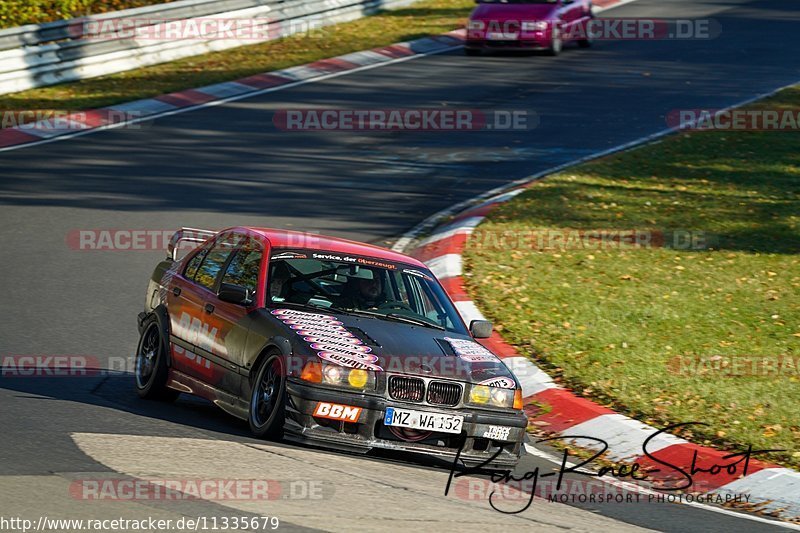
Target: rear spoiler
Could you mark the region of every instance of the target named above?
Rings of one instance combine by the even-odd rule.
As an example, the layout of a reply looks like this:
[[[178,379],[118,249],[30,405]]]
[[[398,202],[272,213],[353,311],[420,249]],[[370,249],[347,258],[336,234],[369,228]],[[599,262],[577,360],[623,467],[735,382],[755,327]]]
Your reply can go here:
[[[180,247],[179,245],[183,242],[202,243],[211,238],[217,235],[216,231],[194,228],[183,227],[172,235],[168,244],[168,257],[175,261]]]

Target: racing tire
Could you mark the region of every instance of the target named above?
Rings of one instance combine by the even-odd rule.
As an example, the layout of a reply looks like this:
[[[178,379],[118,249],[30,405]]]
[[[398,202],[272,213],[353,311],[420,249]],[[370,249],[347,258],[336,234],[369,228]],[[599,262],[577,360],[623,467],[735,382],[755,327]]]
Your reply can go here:
[[[139,396],[145,399],[172,402],[181,394],[177,391],[166,387],[168,375],[168,368],[166,363],[167,345],[163,327],[156,315],[152,315],[143,322],[141,335],[137,348],[134,366],[134,377],[136,389]]]
[[[587,23],[586,34],[586,38],[577,41],[579,47],[584,48],[588,48],[592,46],[594,42],[594,39],[592,35],[589,30],[589,23]],[[590,16],[589,19],[590,22],[594,20],[594,16],[590,15]],[[588,11],[591,14],[591,6]]]
[[[558,56],[563,49],[563,40],[562,40],[560,28],[554,27],[552,31],[551,44],[546,53],[551,56]]]
[[[265,358],[256,371],[251,392],[249,407],[248,420],[251,432],[257,437],[272,440],[281,440],[283,436],[283,431],[285,419],[286,381],[286,368],[280,353],[272,352]]]
[[[481,55],[481,50],[479,49],[468,48],[464,48],[464,51],[465,55],[470,56],[477,56]]]

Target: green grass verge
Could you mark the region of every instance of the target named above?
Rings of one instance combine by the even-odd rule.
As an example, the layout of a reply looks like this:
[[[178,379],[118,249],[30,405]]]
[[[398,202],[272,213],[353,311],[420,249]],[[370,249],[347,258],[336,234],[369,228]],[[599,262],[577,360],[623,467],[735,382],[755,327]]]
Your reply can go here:
[[[770,459],[794,467],[800,466],[799,371],[786,365],[780,373],[732,377],[714,367],[737,356],[763,357],[774,363],[800,357],[800,169],[799,134],[790,132],[695,132],[671,136],[658,143],[575,167],[531,186],[525,193],[495,209],[468,242],[465,258],[468,288],[481,309],[497,324],[505,338],[533,357],[565,384],[588,396],[654,425],[697,420],[711,425],[685,434],[697,442],[727,447],[784,448],[787,452],[770,455]],[[546,250],[508,240],[510,234],[600,230],[687,230],[704,233],[712,248],[683,250],[657,247],[556,246]],[[757,105],[800,109],[800,88],[791,88]],[[676,357],[708,361],[706,372],[671,366]],[[505,241],[488,237],[507,232]]]
[[[45,112],[90,109],[230,80],[394,43],[444,33],[463,26],[474,3],[470,0],[424,0],[407,8],[387,11],[355,21],[319,29],[304,36],[294,36],[262,44],[245,46],[230,50],[208,54],[104,77],[36,89],[0,96],[0,109],[7,111],[38,110]]]

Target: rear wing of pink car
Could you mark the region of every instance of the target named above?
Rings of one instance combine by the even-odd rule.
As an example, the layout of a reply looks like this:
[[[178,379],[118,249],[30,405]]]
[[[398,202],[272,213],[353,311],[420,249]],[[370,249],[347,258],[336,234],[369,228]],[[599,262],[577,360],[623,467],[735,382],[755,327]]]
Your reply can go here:
[[[217,235],[217,231],[196,228],[182,227],[172,235],[168,244],[167,252],[170,259],[176,262],[178,253],[180,251],[182,243],[190,243],[199,244]]]

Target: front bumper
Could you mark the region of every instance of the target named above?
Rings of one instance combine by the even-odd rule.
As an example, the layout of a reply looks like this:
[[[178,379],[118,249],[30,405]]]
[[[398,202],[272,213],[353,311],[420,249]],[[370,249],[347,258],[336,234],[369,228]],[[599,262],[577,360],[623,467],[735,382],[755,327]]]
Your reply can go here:
[[[287,439],[314,443],[364,454],[372,449],[384,449],[423,454],[453,462],[462,443],[463,447],[460,458],[464,466],[472,467],[486,463],[485,468],[511,469],[520,459],[528,418],[520,411],[499,412],[469,408],[433,407],[416,403],[394,401],[377,395],[356,393],[345,390],[331,390],[313,386],[290,377],[287,384],[288,401],[285,434]],[[427,439],[417,442],[404,441],[393,435],[383,423],[386,407],[406,408],[422,411],[460,415],[465,418],[461,434],[434,433]],[[318,402],[325,402],[360,407],[362,411],[356,423],[315,418],[313,414]],[[510,428],[507,439],[500,441],[482,437],[490,426],[504,426]],[[497,458],[487,463],[497,453]]]
[[[531,50],[544,50],[549,49],[552,43],[552,34],[550,29],[523,31],[518,30],[508,31],[483,30],[468,30],[464,48],[473,49],[508,49]],[[491,28],[493,24],[499,29],[503,29],[502,23],[495,23],[490,21],[486,24]]]
[[[536,38],[530,39],[514,39],[494,40],[478,38],[467,39],[465,43],[465,48],[478,50],[489,49],[504,49],[527,50],[548,50],[551,44],[549,40]]]

